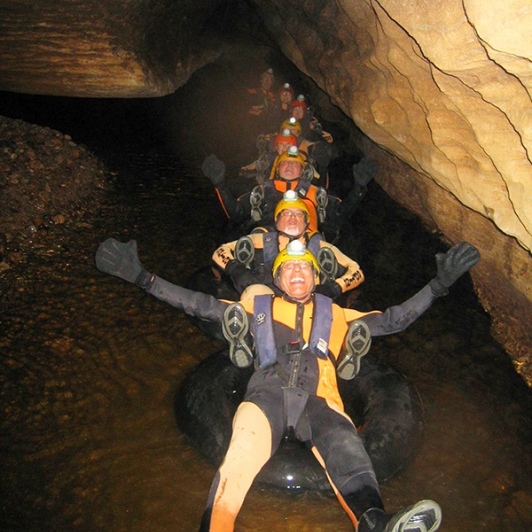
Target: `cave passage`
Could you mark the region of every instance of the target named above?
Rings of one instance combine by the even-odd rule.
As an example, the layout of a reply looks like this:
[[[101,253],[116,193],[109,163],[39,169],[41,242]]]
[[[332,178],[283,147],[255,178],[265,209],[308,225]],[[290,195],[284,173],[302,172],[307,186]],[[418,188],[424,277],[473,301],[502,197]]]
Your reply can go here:
[[[0,342],[2,349],[2,399],[1,440],[3,501],[0,528],[4,530],[197,530],[214,472],[177,431],[173,416],[173,397],[181,381],[198,363],[223,345],[206,337],[184,316],[132,286],[96,271],[92,257],[99,243],[110,235],[123,241],[135,238],[145,267],[180,285],[196,270],[210,263],[212,251],[224,238],[225,220],[209,181],[202,176],[198,165],[205,155],[214,150],[233,170],[256,154],[254,139],[248,139],[240,104],[249,72],[237,74],[215,65],[196,73],[188,84],[173,95],[153,101],[101,101],[5,95],[0,113],[60,129],[102,156],[115,176],[109,195],[90,226],[73,234],[63,230],[52,253],[35,253],[19,272],[9,272],[9,283],[3,283]],[[424,435],[413,461],[400,475],[381,486],[387,508],[393,511],[422,498],[434,498],[443,508],[445,531],[528,530],[531,487],[530,467],[531,394],[515,372],[508,357],[489,334],[489,318],[476,300],[469,277],[463,278],[406,332],[373,341],[372,353],[404,373],[420,393],[425,409]],[[408,298],[435,274],[434,254],[445,249],[436,236],[425,231],[418,219],[391,201],[376,183],[371,183],[369,192],[337,246],[359,262],[367,276],[353,303],[381,309]],[[335,500],[314,494],[293,497],[252,487],[238,521],[241,530],[349,530],[349,523]],[[356,147],[342,154],[332,167],[333,179],[344,180],[359,152]]]

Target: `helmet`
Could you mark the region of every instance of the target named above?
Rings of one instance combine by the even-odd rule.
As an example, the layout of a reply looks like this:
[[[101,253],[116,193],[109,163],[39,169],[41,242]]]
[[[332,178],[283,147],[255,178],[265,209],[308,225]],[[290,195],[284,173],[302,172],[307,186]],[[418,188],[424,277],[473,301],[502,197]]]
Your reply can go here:
[[[270,179],[274,179],[278,178],[278,170],[281,163],[287,160],[289,160],[297,162],[301,165],[302,169],[304,168],[306,163],[306,159],[303,153],[295,146],[290,146],[287,151],[283,152],[275,158],[270,175]]]
[[[297,138],[293,135],[289,129],[282,129],[280,133],[275,137],[274,143],[274,147],[278,145],[278,144],[282,142],[287,142],[291,144],[289,145],[296,146],[297,146]]]
[[[287,151],[279,155],[276,159],[276,168],[283,162],[287,160],[294,161],[298,162],[304,168],[306,161],[303,153],[299,150],[297,146],[290,146]]]
[[[289,83],[284,83],[279,89],[279,94],[281,94],[283,92],[288,92],[290,93],[292,98],[293,98],[294,91],[292,87]]]
[[[310,214],[309,210],[306,204],[297,194],[294,190],[288,190],[283,194],[283,199],[278,202],[275,208],[274,213],[274,221],[276,221],[280,213],[284,210],[290,208],[294,208],[305,212],[307,221],[309,220]]]
[[[297,119],[293,117],[289,117],[291,118],[285,120],[281,123],[280,130],[287,129],[285,128],[292,129],[296,129],[301,135],[302,129],[301,125]]]
[[[274,73],[272,68],[269,68],[261,74],[260,77],[261,81],[264,77],[268,76],[271,77],[273,83],[275,79]]]
[[[302,107],[306,110],[308,107],[306,101],[305,103],[305,99],[304,95],[300,94],[301,95],[298,95],[297,99],[293,100],[291,104],[291,107]]]
[[[272,269],[273,278],[275,279],[283,263],[295,260],[301,260],[309,262],[313,268],[317,278],[319,279],[320,268],[316,258],[306,247],[300,240],[293,240],[275,258]]]

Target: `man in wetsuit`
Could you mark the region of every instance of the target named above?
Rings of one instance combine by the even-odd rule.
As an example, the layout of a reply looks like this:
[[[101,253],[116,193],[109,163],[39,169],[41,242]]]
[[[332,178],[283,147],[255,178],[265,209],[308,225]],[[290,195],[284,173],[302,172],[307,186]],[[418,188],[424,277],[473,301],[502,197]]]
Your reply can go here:
[[[223,271],[229,275],[237,291],[241,294],[248,288],[257,285],[264,285],[280,296],[280,290],[275,285],[272,275],[273,262],[278,253],[294,240],[300,240],[317,258],[322,275],[320,284],[316,287],[316,291],[333,299],[346,291],[354,289],[364,281],[364,275],[357,262],[348,257],[335,246],[325,241],[321,234],[308,230],[310,214],[306,203],[299,198],[292,189],[284,194],[283,198],[276,206],[274,213],[275,231],[262,232],[258,231],[234,241],[223,244],[217,248],[212,257],[215,264]]]
[[[305,158],[296,147],[291,146],[288,150],[277,157],[273,164],[271,179],[253,188],[251,192],[235,198],[225,177],[225,164],[212,153],[203,162],[202,171],[213,183],[224,212],[231,223],[244,226],[244,231],[249,232],[257,225],[270,228],[274,227],[273,213],[276,205],[287,190],[294,190],[302,200],[307,203],[310,215],[309,228],[313,231],[322,231],[330,242],[334,242],[343,226],[352,215],[366,193],[368,183],[376,176],[377,168],[374,162],[365,157],[353,167],[353,188],[343,200],[329,194],[324,188],[313,185],[314,169],[311,165],[307,165]]]
[[[437,531],[441,521],[441,509],[434,501],[424,500],[394,514],[386,514],[372,465],[354,425],[344,411],[335,375],[349,379],[355,377],[362,357],[369,349],[371,337],[396,333],[408,327],[439,297],[447,294],[450,286],[479,260],[479,253],[470,243],[457,244],[446,253],[436,255],[437,275],[410,299],[383,312],[376,311],[365,313],[337,306],[328,298],[314,292],[319,279],[319,267],[314,256],[296,240],[281,251],[274,262],[273,273],[277,286],[284,292],[282,297],[264,295],[238,302],[224,301],[174,285],[145,270],[138,257],[135,240],[124,244],[110,238],[100,245],[96,254],[96,265],[99,270],[136,284],[158,299],[199,318],[222,323],[232,362],[239,367],[256,365],[244,398],[234,417],[232,438],[224,460],[214,477],[201,525],[201,531],[232,531],[245,497],[256,475],[275,452],[284,434],[288,432],[306,443],[326,470],[333,489],[357,532]],[[250,331],[255,341],[254,349],[247,343]]]

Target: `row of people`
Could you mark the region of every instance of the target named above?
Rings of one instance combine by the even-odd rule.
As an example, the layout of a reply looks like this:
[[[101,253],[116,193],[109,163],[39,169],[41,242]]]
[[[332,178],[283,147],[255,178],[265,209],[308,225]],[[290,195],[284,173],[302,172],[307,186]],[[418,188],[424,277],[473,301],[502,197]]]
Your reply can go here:
[[[325,469],[334,491],[357,532],[437,531],[441,522],[441,509],[435,501],[425,500],[397,513],[386,513],[372,465],[354,424],[345,412],[336,378],[353,379],[359,371],[361,358],[369,351],[372,337],[400,332],[411,324],[464,273],[480,260],[478,251],[468,243],[458,244],[446,253],[436,255],[437,274],[425,287],[406,302],[383,311],[362,312],[332,303],[339,295],[360,285],[365,280],[360,266],[323,237],[329,225],[335,227],[335,235],[357,207],[376,171],[374,163],[365,158],[353,167],[353,188],[343,201],[330,195],[324,187],[313,184],[315,175],[308,162],[310,154],[297,149],[301,144],[287,127],[283,127],[272,143],[278,151],[267,163],[272,165],[268,178],[241,197],[234,198],[225,177],[225,164],[213,154],[205,159],[202,170],[215,186],[222,205],[230,221],[255,230],[219,247],[213,254],[213,261],[219,269],[230,277],[241,298],[237,301],[218,299],[212,295],[179,287],[145,270],[138,256],[136,242],[122,243],[110,238],[101,244],[96,254],[96,265],[99,270],[135,284],[160,300],[200,319],[220,324],[229,346],[229,358],[239,368],[254,366],[255,370],[233,421],[233,435],[225,457],[214,478],[200,527],[202,531],[232,531],[245,497],[259,471],[275,452],[284,436],[290,434],[305,443]],[[258,170],[266,171],[264,158]]]
[[[139,260],[136,242],[123,243],[111,238],[100,244],[96,254],[96,265],[99,270],[135,284],[160,300],[201,319],[221,323],[229,346],[229,357],[239,368],[254,364],[255,371],[248,385],[244,400],[238,408],[233,420],[233,434],[226,455],[213,480],[200,528],[204,531],[232,531],[246,495],[259,471],[275,452],[287,431],[307,444],[326,470],[334,491],[357,532],[437,531],[441,522],[441,508],[432,500],[423,500],[404,510],[391,514],[386,512],[372,465],[354,424],[344,410],[336,378],[354,378],[359,368],[361,358],[368,352],[372,337],[396,333],[404,330],[429,308],[436,299],[447,294],[450,286],[479,260],[478,251],[468,243],[457,244],[446,253],[436,255],[437,275],[410,299],[385,311],[361,312],[340,307],[315,290],[320,282],[320,267],[314,255],[298,240],[293,241],[275,257],[272,267],[273,282],[282,295],[264,294],[234,302],[219,300],[210,295],[185,289],[148,272]]]

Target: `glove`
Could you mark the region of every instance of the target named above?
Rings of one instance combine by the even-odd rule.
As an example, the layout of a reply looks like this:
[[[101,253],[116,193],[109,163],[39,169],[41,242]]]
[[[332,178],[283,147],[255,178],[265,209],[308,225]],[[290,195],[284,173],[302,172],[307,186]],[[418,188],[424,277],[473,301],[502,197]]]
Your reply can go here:
[[[327,143],[323,142],[317,142],[313,147],[311,156],[320,166],[325,167],[329,165],[332,153],[332,149]]]
[[[353,165],[352,171],[355,182],[361,186],[365,187],[377,174],[377,167],[376,163],[367,157],[363,157],[357,164]]]
[[[436,254],[437,276],[429,282],[434,295],[438,297],[448,294],[448,288],[461,276],[472,268],[480,260],[480,253],[471,243],[463,242],[455,245],[445,253],[440,253]]]
[[[205,176],[209,178],[212,183],[216,186],[224,181],[225,171],[226,170],[225,163],[221,160],[217,158],[214,154],[210,154],[210,155],[206,157],[202,165],[202,171]]]
[[[230,276],[234,286],[239,293],[241,293],[249,286],[253,284],[261,284],[265,283],[262,279],[258,279],[256,275],[243,264],[233,259],[226,265],[225,269],[226,273]]]
[[[342,288],[338,283],[333,280],[328,280],[321,284],[320,284],[315,287],[315,293],[318,293],[328,297],[334,300],[337,297],[342,294]]]
[[[96,253],[95,260],[97,269],[105,273],[115,276],[142,287],[145,287],[149,281],[151,274],[145,270],[139,259],[137,249],[137,241],[131,240],[127,243],[120,242],[113,238],[109,238],[100,245]]]

